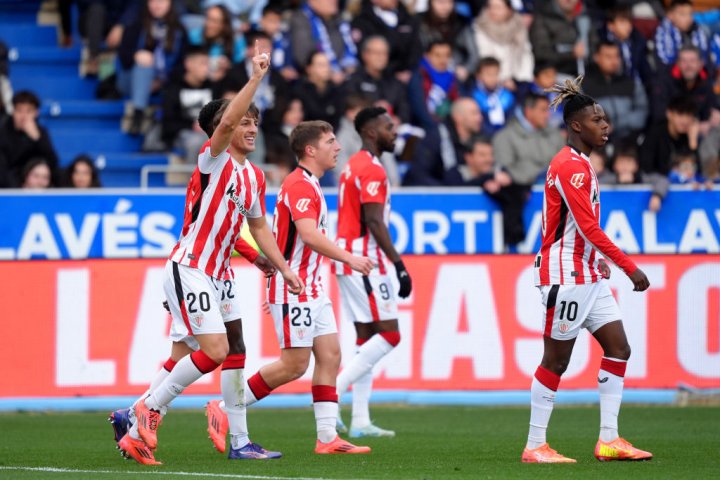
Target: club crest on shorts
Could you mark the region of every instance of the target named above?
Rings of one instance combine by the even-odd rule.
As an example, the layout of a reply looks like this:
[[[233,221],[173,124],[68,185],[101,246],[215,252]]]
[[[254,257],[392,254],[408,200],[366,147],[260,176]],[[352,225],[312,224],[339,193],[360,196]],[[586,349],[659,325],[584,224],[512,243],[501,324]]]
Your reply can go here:
[[[232,310],[232,304],[230,303],[225,303],[221,305],[222,311],[227,314],[229,314]]]
[[[571,185],[578,189],[584,185],[584,173],[576,173],[574,174],[573,174],[570,180]]]
[[[200,314],[196,315],[193,315],[192,317],[193,323],[197,325],[199,327],[201,327],[204,320],[204,316]]]
[[[560,333],[565,334],[569,329],[569,324],[566,322],[560,322],[559,325],[558,330],[559,328]]]
[[[298,339],[303,339],[305,335],[305,330],[301,328],[300,328],[296,330],[296,332]]]

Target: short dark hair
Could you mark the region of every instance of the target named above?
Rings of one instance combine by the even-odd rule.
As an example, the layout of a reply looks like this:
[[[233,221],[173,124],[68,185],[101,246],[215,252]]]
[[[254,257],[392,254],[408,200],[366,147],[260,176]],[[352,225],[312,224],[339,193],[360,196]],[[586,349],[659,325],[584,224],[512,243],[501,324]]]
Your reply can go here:
[[[527,108],[533,108],[540,101],[545,101],[549,102],[550,101],[547,95],[531,91],[525,96],[523,100],[522,105],[523,110]]]
[[[372,107],[365,108],[358,113],[355,118],[354,121],[355,130],[362,136],[362,132],[364,128],[368,123],[381,116],[387,114],[387,110],[382,107],[376,107],[374,106]]]
[[[448,40],[442,39],[436,39],[431,41],[428,45],[425,50],[425,53],[429,53],[432,49],[436,47],[436,46],[443,45],[450,47],[452,50],[452,45]]]
[[[696,157],[695,153],[691,150],[686,147],[685,148],[681,148],[671,154],[671,165],[678,165],[682,160],[689,159],[696,161]]]
[[[318,50],[314,50],[316,51],[313,51],[308,55],[304,65],[304,69],[307,70],[307,69],[313,62],[315,57],[319,55],[327,55],[322,51]]]
[[[632,139],[624,139],[617,145],[614,156],[613,161],[619,157],[631,157],[637,159],[638,157],[638,151],[637,142]]]
[[[623,18],[628,20],[632,20],[632,11],[630,7],[626,6],[617,6],[610,9],[607,14],[607,22],[613,22],[620,18]]]
[[[667,111],[671,111],[676,113],[683,114],[696,115],[698,111],[698,106],[692,97],[688,96],[677,96],[672,98],[669,102],[667,106]]]
[[[702,54],[699,48],[694,45],[690,44],[686,44],[681,47],[678,51],[678,58],[681,53],[686,52],[691,52],[695,53],[698,57],[702,59]]]
[[[12,98],[12,103],[14,107],[20,104],[32,104],[36,109],[40,109],[40,101],[37,95],[31,91],[27,90],[21,90],[14,94]]]
[[[266,40],[272,43],[272,38],[265,32],[261,30],[253,29],[245,33],[246,44],[249,46],[253,46],[256,40]]]
[[[222,99],[216,99],[207,103],[201,110],[198,116],[198,124],[208,137],[211,137],[216,127],[219,120],[215,121],[216,116],[221,117],[230,100]]]
[[[488,137],[484,135],[473,135],[470,140],[468,144],[469,149],[467,153],[471,153],[475,146],[479,144],[488,145],[492,146],[492,140]]]
[[[389,51],[390,47],[388,40],[383,36],[381,35],[371,35],[363,40],[360,47],[360,51],[363,52],[367,49],[368,44],[373,41],[379,40],[385,43]]]
[[[279,16],[283,16],[283,11],[281,7],[271,4],[267,4],[262,10],[261,16],[265,16],[269,14],[275,14]]]
[[[486,57],[483,57],[479,60],[476,68],[475,73],[476,74],[480,73],[484,68],[491,67],[500,68],[500,62],[497,58],[490,56]]]
[[[211,137],[218,125],[226,108],[230,104],[230,100],[222,99],[215,99],[204,106],[201,110],[198,116],[198,124],[208,137]],[[251,118],[259,119],[260,114],[259,110],[255,104],[251,103],[245,115]]]
[[[536,61],[534,66],[533,73],[534,76],[538,76],[542,71],[550,69],[557,71],[557,69],[555,65],[554,64],[544,60],[538,60],[540,61]]]
[[[681,6],[689,6],[693,7],[693,3],[692,0],[672,0],[669,5],[667,9],[667,11],[669,11]]]
[[[612,41],[607,39],[603,39],[597,43],[595,50],[595,53],[599,53],[602,49],[607,47],[610,48],[614,48],[619,50],[619,48],[618,44]]]
[[[304,156],[305,147],[309,145],[316,145],[321,136],[326,133],[334,131],[332,126],[327,122],[320,120],[304,121],[297,125],[292,131],[289,138],[290,146],[293,152],[300,161]]]
[[[209,51],[206,47],[199,45],[197,46],[189,46],[185,51],[184,58],[188,58],[194,56],[201,55],[205,55],[205,56],[209,55]]]

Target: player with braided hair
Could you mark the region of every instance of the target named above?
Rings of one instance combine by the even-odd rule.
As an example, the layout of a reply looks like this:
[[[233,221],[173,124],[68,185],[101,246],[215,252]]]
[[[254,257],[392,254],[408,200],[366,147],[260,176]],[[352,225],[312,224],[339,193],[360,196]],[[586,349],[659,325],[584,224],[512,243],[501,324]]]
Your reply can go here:
[[[611,272],[605,258],[618,266],[630,279],[636,292],[644,291],[650,286],[647,277],[607,236],[599,226],[600,212],[599,182],[589,160],[592,149],[601,147],[608,141],[609,127],[604,110],[593,98],[581,93],[582,76],[547,90],[559,94],[551,105],[555,107],[564,103],[563,117],[568,130],[568,143],[550,162],[544,188],[541,247],[534,264],[535,284],[540,291],[544,308],[544,351],[542,361],[535,373],[531,388],[531,413],[528,440],[521,458],[525,463],[575,463],[574,459],[565,457],[551,448],[546,441],[546,432],[560,379],[570,360],[576,337],[582,328],[587,328],[604,350],[598,377],[600,400],[600,435],[595,450],[595,456],[599,461],[620,460],[650,460],[653,454],[636,448],[619,436],[617,420],[621,402],[626,365],[630,355],[630,348],[622,324],[620,311],[607,283]]]

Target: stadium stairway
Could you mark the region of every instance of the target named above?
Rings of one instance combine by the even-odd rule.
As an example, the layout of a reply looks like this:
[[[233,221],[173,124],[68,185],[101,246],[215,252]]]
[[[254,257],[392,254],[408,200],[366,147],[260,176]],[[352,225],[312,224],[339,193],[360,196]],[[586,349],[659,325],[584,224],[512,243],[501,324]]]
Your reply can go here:
[[[38,15],[42,2],[38,0],[0,0],[0,39],[9,47],[10,79],[14,91],[31,90],[41,98],[40,123],[48,129],[62,166],[67,166],[78,154],[87,154],[93,158],[100,172],[102,184],[106,187],[138,187],[140,183],[140,169],[146,165],[167,165],[168,161],[166,154],[145,154],[140,152],[142,138],[127,135],[119,129],[124,110],[122,101],[101,101],[95,99],[96,80],[80,78],[78,68],[81,58],[80,38],[74,38],[74,46],[69,48],[59,48],[57,27],[53,25],[38,25]],[[150,186],[164,186],[164,175],[150,175]]]

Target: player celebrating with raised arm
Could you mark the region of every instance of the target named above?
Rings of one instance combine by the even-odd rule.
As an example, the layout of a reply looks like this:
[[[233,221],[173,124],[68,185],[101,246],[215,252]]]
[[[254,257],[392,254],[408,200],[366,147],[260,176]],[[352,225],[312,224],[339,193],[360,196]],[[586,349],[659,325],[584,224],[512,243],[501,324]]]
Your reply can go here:
[[[245,392],[247,405],[251,405],[270,394],[272,390],[301,377],[308,368],[311,352],[316,360],[312,381],[312,392],[317,431],[316,454],[338,454],[369,453],[371,448],[352,445],[339,437],[334,429],[338,408],[335,384],[340,362],[340,350],[335,319],[331,304],[323,290],[319,270],[323,257],[326,256],[364,274],[371,272],[374,263],[369,259],[354,255],[338,247],[327,238],[327,207],[318,179],[335,166],[340,149],[330,124],[323,121],[301,122],[290,134],[290,146],[299,160],[298,167],[284,180],[277,197],[273,226],[273,233],[291,268],[305,282],[305,289],[296,297],[289,294],[287,282],[277,274],[269,280],[268,300],[281,350],[279,360],[263,367],[247,381]]]
[[[354,323],[357,336],[357,354],[344,368],[337,380],[337,391],[340,396],[353,384],[352,420],[349,437],[376,436],[392,437],[396,433],[378,427],[370,422],[369,403],[372,387],[372,368],[400,342],[396,297],[388,274],[390,270],[388,259],[393,263],[400,286],[398,295],[403,298],[409,297],[412,289],[411,278],[392,242],[388,228],[390,209],[390,190],[385,170],[379,159],[383,152],[392,152],[397,135],[393,121],[385,109],[380,107],[370,107],[359,112],[355,118],[355,127],[363,142],[362,149],[350,158],[340,177],[338,201],[338,246],[350,252],[370,257],[379,267],[369,275],[356,273],[342,265],[334,264],[332,268],[337,277],[344,307]],[[338,416],[338,432],[347,430]]]
[[[602,107],[592,98],[580,92],[581,76],[574,81],[569,80],[548,90],[559,95],[552,103],[556,107],[564,101],[563,117],[568,129],[568,144],[552,160],[548,169],[544,190],[541,249],[535,260],[535,284],[539,287],[545,312],[543,358],[535,373],[531,388],[531,414],[528,441],[521,458],[526,463],[575,463],[575,461],[556,452],[546,443],[546,432],[561,376],[567,368],[576,338],[581,328],[586,328],[597,340],[604,352],[598,376],[600,399],[600,437],[594,450],[597,460],[650,460],[653,454],[636,448],[618,435],[618,420],[625,372],[630,350],[621,319],[621,314],[606,280],[610,275],[610,268],[600,255],[614,262],[632,281],[635,291],[644,291],[650,286],[647,277],[607,236],[599,226],[600,212],[599,184],[589,159],[592,149],[601,147],[608,141],[609,125]]]
[[[139,463],[156,464],[152,451],[157,447],[157,430],[162,420],[161,413],[176,396],[204,374],[212,371],[225,362],[229,351],[228,332],[223,322],[240,321],[239,297],[233,293],[234,282],[228,278],[230,252],[239,235],[243,220],[247,217],[251,235],[288,283],[291,292],[298,293],[303,289],[303,282],[287,267],[265,220],[264,202],[265,182],[263,172],[246,160],[246,155],[254,150],[258,121],[258,112],[251,102],[257,88],[269,67],[269,56],[265,53],[260,54],[256,49],[252,75],[248,82],[223,110],[218,108],[219,122],[198,157],[201,190],[195,198],[195,204],[185,206],[192,213],[189,224],[172,252],[166,265],[164,287],[172,317],[171,338],[173,342],[173,358],[182,357],[164,379],[147,397],[135,404],[136,424],[119,442],[119,447]],[[223,396],[227,404],[231,431],[236,430],[229,458],[279,457],[248,441],[245,420],[245,409],[242,391],[236,388],[226,388],[226,384],[242,385],[242,376],[226,380],[225,367],[222,376]],[[230,376],[235,377],[240,370],[235,359],[227,365]],[[195,351],[189,355],[175,355],[176,350],[186,354],[189,348]]]

